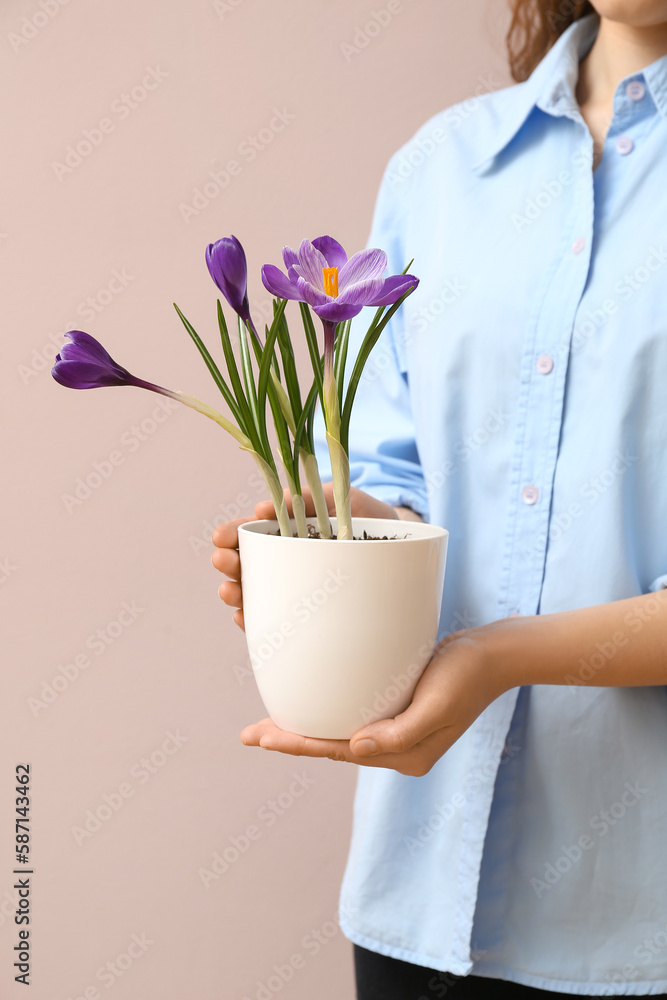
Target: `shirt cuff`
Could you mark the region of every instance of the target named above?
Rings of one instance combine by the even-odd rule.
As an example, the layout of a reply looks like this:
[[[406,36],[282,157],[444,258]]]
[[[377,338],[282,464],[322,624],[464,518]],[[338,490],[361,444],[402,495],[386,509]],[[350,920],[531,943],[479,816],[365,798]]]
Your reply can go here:
[[[660,590],[667,589],[667,574],[663,574],[655,579],[651,584],[649,588],[649,592],[655,592]]]
[[[375,498],[383,501],[393,507],[409,507],[421,516],[424,521],[428,521],[428,502],[418,492],[405,488],[398,488],[389,484],[379,484],[375,486],[364,485],[360,488]]]

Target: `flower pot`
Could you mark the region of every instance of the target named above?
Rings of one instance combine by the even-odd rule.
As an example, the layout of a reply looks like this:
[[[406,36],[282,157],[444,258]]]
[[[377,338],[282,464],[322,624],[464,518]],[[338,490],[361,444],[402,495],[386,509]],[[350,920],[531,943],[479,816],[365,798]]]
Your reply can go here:
[[[354,540],[288,538],[277,535],[278,522],[270,520],[250,521],[238,527],[246,636],[254,675],[268,714],[280,728],[305,736],[346,740],[367,723],[397,715],[408,706],[418,679],[432,655],[437,636],[444,579],[448,532],[437,526],[417,522],[353,517]],[[371,536],[388,536],[388,540],[360,540],[364,530]]]

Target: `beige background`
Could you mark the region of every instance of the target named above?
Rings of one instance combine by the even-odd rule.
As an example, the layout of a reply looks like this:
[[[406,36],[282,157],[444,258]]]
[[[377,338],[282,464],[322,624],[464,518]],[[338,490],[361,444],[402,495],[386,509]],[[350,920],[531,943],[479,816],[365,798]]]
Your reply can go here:
[[[218,428],[188,410],[155,411],[158,398],[136,390],[75,393],[55,385],[48,372],[63,331],[76,326],[100,338],[115,357],[138,375],[216,402],[216,390],[172,309],[174,298],[215,346],[214,291],[204,264],[205,244],[232,231],[245,243],[254,273],[250,291],[257,317],[268,304],[257,277],[261,263],[279,260],[280,246],[329,231],[353,251],[366,241],[377,184],[388,157],[426,118],[448,104],[506,83],[503,0],[405,0],[379,1],[212,0],[5,0],[0,9],[2,178],[0,197],[0,259],[2,319],[3,508],[0,529],[0,602],[3,624],[0,814],[0,995],[8,1000],[27,994],[13,982],[13,773],[16,762],[29,760],[33,770],[32,1000],[108,996],[115,1000],[237,1000],[280,994],[286,1000],[342,1000],[353,996],[351,947],[333,923],[348,841],[355,773],[351,767],[278,756],[240,746],[241,727],[265,714],[248,671],[244,640],[217,596],[218,576],[209,564],[211,522],[251,511],[260,494],[252,464]],[[205,888],[199,871],[234,844],[247,849]],[[223,191],[210,187],[208,204],[194,195],[232,160],[239,166]],[[67,150],[107,119],[88,155],[65,162]],[[386,24],[362,49],[357,31],[379,11]],[[260,988],[296,955],[291,981]],[[79,832],[108,796],[97,831]],[[75,489],[97,469],[99,484],[76,497]],[[263,135],[263,148],[250,158],[247,136]],[[133,934],[146,943],[125,959]],[[257,839],[242,840],[250,824]]]

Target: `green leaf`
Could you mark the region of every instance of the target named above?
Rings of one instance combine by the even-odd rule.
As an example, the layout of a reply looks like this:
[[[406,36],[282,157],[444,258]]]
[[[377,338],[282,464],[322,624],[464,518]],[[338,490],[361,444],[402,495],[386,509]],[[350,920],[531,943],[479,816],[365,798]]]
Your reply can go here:
[[[217,314],[222,346],[226,365],[230,379],[239,407],[247,424],[252,426],[253,420],[250,406],[245,394],[239,373],[220,299],[217,299]]]
[[[238,404],[225,380],[203,342],[197,333],[176,304],[173,304],[185,328],[198,349],[212,376],[229,407],[239,428],[249,437],[246,415]]]
[[[290,471],[296,485],[296,490],[300,493],[300,476],[298,458],[298,451],[293,454],[290,442],[288,427],[280,405],[274,385],[269,380],[267,390],[276,430],[281,457],[286,469]]]
[[[340,324],[338,328],[335,347],[334,370],[334,375],[338,389],[339,401],[339,408],[342,408],[343,402],[343,390],[345,369],[347,356],[351,324],[351,319]]]
[[[321,400],[323,400],[323,355],[320,354],[317,337],[309,307],[306,303],[299,303],[305,333],[313,370],[317,384],[318,392]]]
[[[261,421],[259,417],[257,391],[248,341],[248,332],[245,326],[239,317],[238,322],[238,334],[241,357],[241,364],[246,398],[248,402],[252,416],[253,422],[258,434],[260,434]]]
[[[284,377],[293,415],[296,421],[302,408],[300,387],[293,348],[287,322],[283,313],[278,332],[278,343],[283,364]]]
[[[275,342],[278,332],[278,325],[275,321],[270,329],[267,333],[260,363],[258,381],[257,397],[258,403],[258,410],[262,426],[263,437],[268,438],[266,427],[266,401],[271,369],[271,365]]]
[[[311,435],[312,433],[312,421],[318,396],[318,389],[317,382],[314,380],[298,420],[294,437],[294,452],[298,455],[300,449],[304,430],[307,432],[309,420],[311,424]],[[314,454],[314,448],[308,434],[307,433],[308,443],[307,450]]]

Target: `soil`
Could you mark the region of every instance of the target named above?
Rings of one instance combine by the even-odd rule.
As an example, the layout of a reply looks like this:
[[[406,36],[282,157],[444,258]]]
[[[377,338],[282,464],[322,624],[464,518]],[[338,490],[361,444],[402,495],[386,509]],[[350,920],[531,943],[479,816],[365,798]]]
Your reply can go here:
[[[371,535],[364,529],[362,536],[354,536],[352,540],[392,540],[405,538],[407,536],[400,536],[396,535],[390,536],[386,535],[380,536]],[[320,531],[313,524],[308,524],[308,538],[313,539],[322,539]],[[280,535],[280,529],[268,533],[274,535]],[[333,539],[337,539],[337,535],[333,534]],[[293,537],[299,537],[294,532]]]

